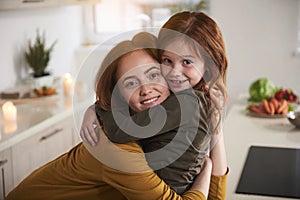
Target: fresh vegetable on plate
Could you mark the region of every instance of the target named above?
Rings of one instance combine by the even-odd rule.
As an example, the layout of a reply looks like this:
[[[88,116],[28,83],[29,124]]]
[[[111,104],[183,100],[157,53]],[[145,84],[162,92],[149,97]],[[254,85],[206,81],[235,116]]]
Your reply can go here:
[[[43,86],[43,87],[35,89],[34,88],[34,92],[35,92],[37,96],[48,96],[52,95],[56,93],[56,89],[54,88],[49,87],[45,86]]]
[[[258,102],[262,101],[264,99],[268,99],[272,97],[274,97],[273,96],[277,90],[277,88],[274,84],[273,82],[266,78],[260,78],[251,83],[249,90],[249,94],[250,96],[249,101]]]
[[[281,89],[283,88],[279,89],[275,94],[274,97],[278,100],[280,101],[285,99],[286,100],[288,101],[286,102],[292,103],[290,102],[295,102],[297,99],[297,95],[293,93],[294,92],[290,89]]]
[[[279,115],[284,115],[288,113],[290,111],[294,110],[293,106],[288,103],[287,100],[284,99],[280,101],[279,102],[276,98],[272,97],[270,100],[264,99],[262,99],[262,101],[258,103],[251,103],[248,107],[249,111],[252,112],[260,114]]]

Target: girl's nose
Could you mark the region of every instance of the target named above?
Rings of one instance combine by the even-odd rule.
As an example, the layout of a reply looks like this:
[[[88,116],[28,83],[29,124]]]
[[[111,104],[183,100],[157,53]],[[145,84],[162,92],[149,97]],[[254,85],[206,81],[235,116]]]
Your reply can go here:
[[[152,90],[151,85],[147,84],[142,84],[144,85],[140,86],[140,94],[141,96],[145,96],[152,93]]]
[[[175,77],[179,77],[183,74],[182,73],[180,69],[180,67],[179,67],[175,65],[174,65],[172,69],[171,70],[170,69],[169,76]]]

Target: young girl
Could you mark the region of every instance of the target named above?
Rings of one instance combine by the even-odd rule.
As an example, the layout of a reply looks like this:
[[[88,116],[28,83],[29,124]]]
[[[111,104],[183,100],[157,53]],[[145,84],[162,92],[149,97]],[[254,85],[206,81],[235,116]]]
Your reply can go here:
[[[162,199],[176,200],[183,199],[206,199],[208,192],[210,178],[212,165],[209,158],[205,164],[205,170],[197,178],[191,190],[185,193],[182,197],[178,195],[155,174],[148,166],[142,150],[136,143],[120,144],[112,144],[102,133],[101,140],[98,146],[94,147],[81,143],[63,155],[36,170],[26,178],[13,190],[7,196],[6,200],[37,200],[41,199],[62,200],[79,200],[84,199],[93,200],[102,199],[100,200],[112,199],[117,200],[130,199],[147,200],[151,199],[155,200]],[[155,37],[145,33],[134,36],[132,40],[122,42],[112,49],[103,61],[101,69],[105,69],[104,75],[97,78],[97,97],[101,99],[98,103],[104,109],[110,109],[113,90],[115,87],[120,93],[121,100],[126,99],[130,107],[133,112],[138,112],[151,107],[153,103],[145,103],[146,98],[151,98],[156,97],[156,103],[159,104],[165,100],[170,94],[165,81],[161,75],[160,66],[157,60],[155,45]],[[139,83],[145,83],[147,87],[139,85],[129,100],[127,93],[131,92],[128,83],[133,79]],[[141,106],[140,102],[144,102]]]
[[[170,107],[174,110],[168,110],[167,104],[168,100],[162,104],[168,114],[167,119],[171,118],[173,122],[177,122],[177,127],[167,120],[165,126],[153,137],[149,137],[145,139],[145,135],[153,135],[146,133],[140,137],[129,127],[133,124],[126,125],[130,119],[122,118],[122,122],[116,122],[112,114],[96,107],[97,113],[102,121],[108,136],[112,141],[122,143],[140,139],[139,141],[145,152],[152,152],[145,155],[147,160],[152,169],[175,190],[180,193],[184,192],[189,188],[195,176],[199,173],[201,165],[203,159],[209,148],[209,140],[212,146],[216,143],[215,149],[211,153],[211,157],[213,161],[213,174],[221,176],[226,173],[227,166],[223,141],[223,136],[221,130],[221,122],[227,97],[225,85],[226,79],[227,61],[224,44],[221,33],[216,23],[205,14],[197,12],[182,12],[175,15],[168,20],[159,33],[158,40],[163,73],[172,91],[178,96],[178,92],[184,91],[189,96],[193,98],[189,102],[183,101],[180,106],[192,103],[192,106],[177,110],[175,104]],[[133,116],[133,120],[140,126],[145,126],[150,121],[147,113],[140,112]],[[180,144],[184,143],[184,147],[189,144],[189,148],[183,148],[179,145],[180,151],[174,151],[174,148],[165,148],[175,139],[175,144]],[[81,135],[84,140],[97,140],[93,132],[89,133],[81,130]],[[83,123],[83,127],[90,126],[89,122],[96,121],[87,112],[86,119]],[[173,137],[176,133],[182,136],[185,132],[188,138],[182,142],[183,137],[178,137],[182,140],[177,140]],[[193,131],[185,129],[178,131],[181,125],[193,126]],[[194,92],[198,98],[196,102],[188,89],[193,86]],[[191,116],[180,116],[187,111]],[[197,130],[194,129],[195,125],[199,126]],[[198,124],[194,123],[197,118]],[[210,136],[214,137],[210,141]],[[120,129],[116,126],[121,125]],[[185,121],[191,120],[190,123]],[[176,114],[171,115],[172,112]],[[217,142],[215,138],[219,139]]]

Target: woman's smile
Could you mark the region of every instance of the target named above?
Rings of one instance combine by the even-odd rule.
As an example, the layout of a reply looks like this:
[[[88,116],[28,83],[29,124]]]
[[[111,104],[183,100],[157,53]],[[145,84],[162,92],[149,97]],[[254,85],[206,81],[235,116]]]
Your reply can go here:
[[[141,104],[148,105],[146,104],[151,104],[157,102],[158,98],[160,97],[158,96],[151,98],[141,101]]]
[[[134,112],[139,112],[159,104],[163,102],[170,94],[166,81],[162,75],[159,63],[146,53],[145,51],[138,50],[123,57],[120,62],[118,71],[119,81],[119,89],[121,94]]]

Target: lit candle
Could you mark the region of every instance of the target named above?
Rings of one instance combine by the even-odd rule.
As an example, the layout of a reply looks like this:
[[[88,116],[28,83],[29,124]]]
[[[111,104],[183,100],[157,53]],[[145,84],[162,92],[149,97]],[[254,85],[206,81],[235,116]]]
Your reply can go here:
[[[4,123],[4,132],[8,134],[11,133],[15,132],[17,129],[17,120],[16,122],[17,116],[17,109],[15,105],[10,101],[8,101],[4,103],[2,107]]]
[[[8,134],[15,132],[17,129],[17,122],[15,121],[6,121],[4,124],[4,131],[7,135]]]
[[[3,113],[3,117],[4,121],[16,121],[17,115],[17,110],[15,106],[11,101],[7,101],[7,102],[3,104],[2,109]]]
[[[73,81],[71,76],[68,72],[66,75],[65,73],[63,80],[64,90],[64,94],[66,97],[70,97],[72,95],[73,87]]]

